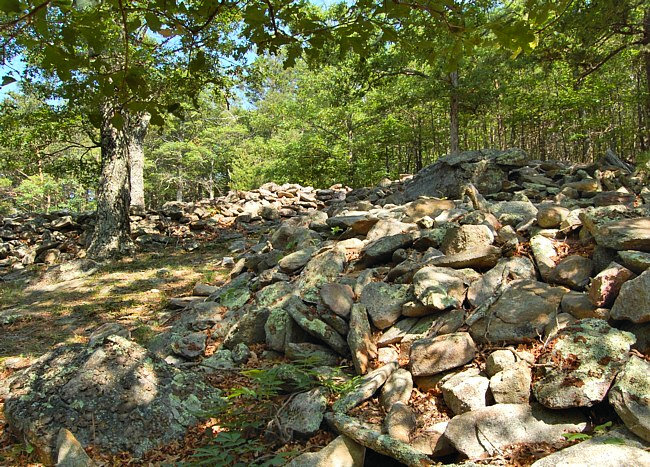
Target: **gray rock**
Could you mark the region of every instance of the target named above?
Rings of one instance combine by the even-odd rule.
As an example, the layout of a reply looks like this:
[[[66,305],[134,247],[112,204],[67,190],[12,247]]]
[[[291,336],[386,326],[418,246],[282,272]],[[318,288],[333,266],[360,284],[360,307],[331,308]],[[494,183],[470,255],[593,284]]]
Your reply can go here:
[[[631,250],[650,251],[650,217],[619,218],[606,208],[596,208],[585,212],[580,216],[583,222],[595,239],[598,244],[616,250]],[[609,220],[606,214],[610,214],[614,220]]]
[[[361,379],[358,386],[345,394],[334,403],[332,407],[335,412],[340,412],[344,413],[355,407],[362,402],[372,397],[398,367],[398,362],[390,362],[370,372]]]
[[[493,305],[489,309],[487,315],[474,323],[470,328],[470,332],[473,338],[479,342],[497,342],[516,343],[529,342],[535,340],[544,333],[544,329],[555,317],[563,295],[568,291],[563,288],[550,286],[544,283],[531,280],[518,280],[512,282],[509,288],[505,290]]]
[[[197,424],[196,414],[220,401],[219,391],[204,384],[196,375],[176,369],[135,343],[118,336],[109,336],[100,347],[92,348],[79,344],[60,346],[38,359],[33,366],[23,372],[13,381],[12,391],[6,399],[4,409],[8,426],[12,431],[35,447],[44,463],[53,464],[56,460],[56,439],[61,428],[74,427],[76,437],[83,446],[93,445],[105,452],[115,453],[126,451],[137,457],[158,446],[183,438],[188,427]]]
[[[102,344],[105,338],[111,335],[117,335],[126,339],[130,339],[131,335],[130,331],[124,326],[118,323],[105,323],[94,329],[90,335],[88,345],[90,347],[94,347]]]
[[[441,381],[440,386],[445,403],[456,415],[480,408],[485,407],[488,403],[488,390],[490,381],[487,377],[480,375],[478,369],[473,368],[444,377]]]
[[[650,362],[633,355],[628,361],[617,376],[614,384],[609,392],[609,401],[623,421],[629,430],[646,441],[650,443]]]
[[[194,333],[189,333],[182,336],[178,336],[171,344],[171,348],[174,353],[182,357],[189,359],[193,359],[202,355],[205,350],[207,336],[202,332],[192,332]]]
[[[352,311],[350,315],[350,322],[347,340],[352,356],[353,363],[357,374],[364,374],[368,371],[370,360],[377,357],[377,348],[372,339],[372,334],[368,317],[366,307],[360,304],[356,304],[352,306]]]
[[[550,351],[540,358],[540,362],[551,366],[540,367],[538,377],[533,384],[533,392],[536,399],[546,407],[557,409],[575,407],[589,407],[603,400],[617,373],[629,358],[628,352],[635,339],[632,334],[612,328],[604,320],[584,319],[562,330],[549,344]]]
[[[455,205],[453,201],[433,198],[420,198],[406,205],[404,212],[404,214],[414,222],[428,216],[432,219],[434,219],[444,211],[454,209]]]
[[[411,232],[417,231],[417,226],[414,224],[401,222],[394,219],[382,219],[374,225],[372,229],[367,233],[366,240],[371,243],[383,238]]]
[[[343,270],[346,263],[346,251],[344,247],[336,246],[330,250],[317,254],[309,261],[296,284],[302,298],[311,303],[317,303],[319,297],[318,290],[324,284],[334,281]]]
[[[485,225],[473,225],[469,224],[455,227],[448,229],[443,239],[440,250],[446,255],[451,255],[480,247],[484,247],[492,244],[494,240],[494,236],[490,228]]]
[[[337,365],[339,361],[339,357],[327,347],[316,344],[304,342],[298,343],[287,343],[285,350],[285,354],[286,358],[292,361],[309,361],[312,365],[333,366]]]
[[[217,373],[223,369],[231,369],[235,368],[235,363],[233,359],[232,351],[225,349],[220,349],[208,358],[203,360],[200,365],[205,372],[210,373]]]
[[[399,234],[382,237],[367,244],[361,252],[360,262],[365,265],[369,266],[390,261],[394,252],[399,249],[409,247],[417,237],[416,233],[401,233]]]
[[[641,323],[650,322],[650,270],[647,270],[636,278],[623,283],[618,296],[615,301],[610,314],[613,319],[619,320],[624,319],[629,320],[635,323]]]
[[[339,436],[318,452],[312,453],[306,453],[297,457],[287,464],[287,467],[363,467],[366,448],[345,436]]]
[[[597,308],[591,301],[588,294],[584,293],[571,291],[563,296],[561,303],[561,308],[563,312],[571,315],[577,319],[594,318],[607,320],[609,317],[609,311],[605,308]]]
[[[384,421],[384,426],[386,433],[393,438],[404,443],[409,443],[412,435],[416,427],[416,419],[412,408],[403,402],[398,401],[391,406]]]
[[[523,404],[528,403],[530,397],[532,376],[532,372],[527,363],[520,361],[517,364],[510,366],[495,374],[490,379],[489,387],[495,402],[499,404]]]
[[[62,427],[57,438],[57,464],[56,462],[57,467],[90,467],[95,465],[83,448],[72,432]]]
[[[343,215],[340,215],[328,218],[326,222],[329,227],[334,229],[338,228],[343,230],[350,229],[355,234],[362,235],[366,235],[379,220],[378,218],[371,215],[367,212],[358,212],[354,211],[352,212],[348,212]]]
[[[631,434],[620,429],[615,429],[603,435],[597,436],[551,454],[533,463],[532,467],[576,466],[585,465],[604,467],[637,466],[650,465],[650,454],[642,443],[637,442]]]
[[[193,291],[193,295],[196,296],[209,296],[216,292],[219,288],[220,287],[201,283],[197,283],[194,287]]]
[[[256,343],[261,343],[266,341],[266,335],[265,326],[270,314],[270,309],[265,307],[256,307],[247,311],[234,325],[229,331],[223,342],[225,348],[232,349],[238,344],[243,343],[248,345]]]
[[[427,263],[435,266],[457,268],[467,268],[488,269],[494,267],[502,256],[502,249],[491,245],[486,246],[480,246],[458,253],[437,257],[427,260]]]
[[[491,213],[495,215],[502,224],[514,227],[520,224],[536,218],[538,210],[530,201],[503,201],[492,204],[489,209]]]
[[[252,355],[252,353],[246,344],[240,343],[233,348],[231,352],[232,358],[235,363],[239,365],[244,364],[249,360]]]
[[[611,307],[616,299],[624,283],[635,276],[630,270],[612,261],[607,267],[597,274],[591,282],[588,291],[589,298],[592,304],[598,307]]]
[[[503,180],[506,179],[506,172],[497,161],[503,161],[525,158],[523,151],[519,150],[502,151],[490,150],[468,151],[439,158],[435,163],[422,169],[418,174],[405,184],[404,195],[407,200],[413,200],[421,196],[445,197],[452,199],[457,199],[461,197],[464,186],[471,182],[483,194],[495,193],[501,190]]]
[[[464,298],[466,288],[465,283],[455,272],[448,269],[432,266],[420,269],[413,277],[413,283],[415,296],[426,306],[436,310],[442,311],[448,308],[457,307],[461,305]]]
[[[210,296],[210,300],[219,302],[223,306],[229,309],[234,309],[241,308],[250,299],[251,294],[248,286],[253,277],[251,273],[244,273],[222,286]]]
[[[315,247],[308,247],[289,254],[283,257],[278,261],[278,265],[283,272],[290,273],[294,272],[302,268],[308,263],[316,249]]]
[[[552,277],[553,272],[556,264],[553,258],[557,255],[553,242],[548,238],[542,235],[536,235],[531,238],[530,243],[536,264],[539,270],[541,276],[545,281],[549,281]]]
[[[389,328],[381,335],[377,341],[377,347],[383,347],[392,344],[399,343],[416,324],[420,318],[414,317],[399,319],[394,325]]]
[[[428,455],[437,457],[449,455],[455,452],[455,450],[446,437],[443,436],[448,424],[447,420],[435,424],[427,429],[412,440],[411,445],[416,449]]]
[[[594,268],[591,259],[577,255],[571,255],[562,259],[555,267],[551,275],[552,282],[569,287],[575,290],[583,290],[588,284]]]
[[[478,307],[487,301],[501,285],[505,277],[512,279],[510,280],[523,279],[536,279],[536,273],[533,263],[526,257],[501,258],[495,267],[491,269],[478,280],[474,281],[470,286],[467,293],[468,301],[473,305]]]
[[[650,253],[630,250],[625,251],[619,251],[618,256],[620,264],[621,264],[635,273],[640,274],[646,270],[650,268]]]
[[[316,388],[306,392],[300,393],[294,396],[290,403],[283,408],[278,415],[281,427],[301,436],[311,436],[320,428],[327,405],[327,400],[322,389]]]
[[[317,314],[313,311],[297,297],[292,297],[284,307],[296,324],[309,334],[319,339],[325,343],[338,353],[343,356],[347,355],[349,349],[347,343],[335,329],[317,317]]]
[[[563,434],[583,431],[587,425],[584,416],[578,411],[550,411],[537,404],[498,404],[492,406],[481,408],[456,416],[450,420],[444,435],[459,452],[472,459],[495,454],[504,449],[516,444],[553,443],[565,441]]]
[[[413,388],[413,381],[411,373],[409,371],[400,368],[393,373],[388,379],[382,388],[379,400],[385,411],[389,411],[392,405],[398,402],[405,404],[409,402]]]
[[[433,338],[426,338],[414,341],[410,350],[410,370],[413,376],[422,376],[433,375],[440,372],[466,364],[473,359],[476,353],[476,347],[473,340],[468,333],[464,332],[443,335]]]
[[[372,321],[373,325],[379,329],[386,329],[395,323],[401,315],[401,308],[407,302],[413,299],[410,285],[390,284],[383,282],[371,282],[363,288],[360,298],[359,303],[365,306]]]
[[[515,365],[518,359],[516,352],[510,350],[500,349],[491,353],[486,360],[486,373],[491,377],[500,372]]]
[[[538,207],[537,220],[538,225],[543,228],[555,228],[560,227],[561,223],[569,216],[570,210],[564,207],[550,204],[545,204]]]
[[[330,283],[322,286],[320,290],[320,294],[324,304],[331,310],[338,315],[346,318],[349,314],[354,301],[354,293],[351,287],[346,284]]]

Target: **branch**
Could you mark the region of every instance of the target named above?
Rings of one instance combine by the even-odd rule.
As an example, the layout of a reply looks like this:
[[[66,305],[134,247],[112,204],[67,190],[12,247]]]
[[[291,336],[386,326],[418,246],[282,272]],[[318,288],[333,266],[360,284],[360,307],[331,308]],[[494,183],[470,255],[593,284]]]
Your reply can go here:
[[[644,42],[641,40],[630,43],[621,45],[607,54],[599,63],[593,66],[580,75],[577,80],[577,84],[580,85],[587,77],[593,73],[598,70],[610,60],[624,50],[634,45],[640,45]]]

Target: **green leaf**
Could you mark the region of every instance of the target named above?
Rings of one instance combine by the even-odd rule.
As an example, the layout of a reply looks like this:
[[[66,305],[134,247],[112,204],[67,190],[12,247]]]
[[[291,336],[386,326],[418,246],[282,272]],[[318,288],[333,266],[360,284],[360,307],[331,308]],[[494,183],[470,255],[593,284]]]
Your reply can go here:
[[[149,12],[145,14],[145,19],[148,26],[152,31],[157,32],[162,28],[162,23],[158,17],[154,14],[150,12]]]
[[[621,438],[613,437],[611,438],[609,438],[603,441],[603,445],[604,444],[622,445],[626,444],[625,440]]]
[[[10,76],[3,76],[2,81],[2,83],[0,87],[3,87],[13,83],[16,82],[16,79]]]
[[[158,126],[162,126],[166,123],[165,122],[164,118],[156,111],[152,111],[151,115],[150,124]]]
[[[173,113],[177,111],[180,107],[181,105],[178,101],[167,106],[167,110],[169,113]]]
[[[21,6],[19,0],[0,0],[0,11],[7,13],[21,12]]]
[[[123,129],[125,124],[125,120],[123,116],[121,114],[117,113],[115,114],[114,114],[110,121],[112,126],[119,130]]]
[[[609,421],[605,423],[597,426],[595,426],[593,431],[596,432],[601,432],[606,431],[607,428],[611,427],[613,423],[612,421]]]
[[[586,440],[591,438],[591,436],[587,434],[583,433],[566,433],[562,434],[562,436],[569,441],[582,440]]]
[[[206,59],[204,51],[199,50],[193,59],[189,62],[189,69],[191,73],[196,73],[203,69],[206,63]]]

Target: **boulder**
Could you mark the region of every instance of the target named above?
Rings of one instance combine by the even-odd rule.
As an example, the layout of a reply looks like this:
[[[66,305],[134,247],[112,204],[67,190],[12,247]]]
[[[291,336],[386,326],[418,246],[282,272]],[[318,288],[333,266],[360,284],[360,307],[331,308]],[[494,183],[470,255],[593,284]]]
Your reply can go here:
[[[614,384],[609,392],[609,401],[629,430],[646,441],[650,443],[650,362],[633,355],[628,361],[617,376]]]
[[[377,356],[377,348],[372,339],[372,334],[368,318],[366,307],[360,304],[356,304],[352,306],[352,311],[350,315],[349,330],[347,337],[347,342],[349,346],[355,368],[357,374],[366,374],[371,360]]]
[[[346,318],[349,314],[354,301],[354,293],[351,287],[346,284],[330,283],[322,286],[320,290],[321,299],[326,306],[335,313],[340,316]]]
[[[510,258],[501,258],[495,266],[470,285],[467,294],[468,301],[473,305],[478,307],[492,297],[495,291],[499,289],[505,278],[518,279],[535,279],[536,275],[535,268],[532,262],[527,257],[514,257]]]
[[[563,295],[568,291],[564,288],[551,286],[542,282],[531,280],[515,280],[509,286],[489,309],[486,316],[475,322],[470,328],[470,332],[473,338],[480,342],[499,342],[514,343],[531,342],[544,333],[544,329],[556,316]]]
[[[492,376],[489,383],[490,391],[495,402],[499,404],[523,404],[528,403],[530,397],[532,376],[532,371],[526,362],[520,361],[515,364],[507,367]]]
[[[650,217],[642,215],[640,211],[630,211],[617,206],[587,209],[580,217],[586,227],[599,245],[617,250],[631,250],[650,251]]]
[[[384,409],[384,410],[389,411],[393,404],[400,402],[404,404],[408,404],[413,388],[413,381],[411,373],[409,371],[400,368],[393,373],[388,379],[382,388],[380,396],[380,402]]]
[[[363,467],[364,463],[366,448],[344,435],[340,435],[326,446],[317,452],[303,454],[297,457],[287,464],[287,467]]]
[[[331,249],[315,255],[309,261],[302,272],[299,279],[296,283],[296,287],[299,291],[301,298],[310,303],[317,303],[319,296],[318,292],[321,286],[329,282],[333,282],[343,270],[346,263],[346,251],[344,247],[338,245]]]
[[[557,409],[576,407],[591,407],[604,399],[615,377],[629,358],[628,352],[635,339],[632,334],[610,327],[605,321],[596,319],[584,319],[561,330],[555,338],[549,342],[548,350],[538,361],[548,366],[538,367],[538,374],[533,385],[533,392],[537,400],[546,407]]]
[[[278,414],[278,418],[281,429],[302,436],[311,436],[320,428],[327,405],[327,400],[322,389],[316,388],[307,392],[303,392],[295,395],[291,400]]]
[[[391,405],[384,420],[384,427],[387,434],[393,438],[404,443],[409,443],[411,439],[411,436],[416,427],[416,419],[412,408],[403,402],[399,401]]]
[[[485,225],[474,225],[469,224],[453,227],[447,230],[441,245],[441,251],[446,255],[451,255],[480,247],[484,247],[492,244],[494,240],[494,236],[490,228]]]
[[[73,429],[76,437],[83,446],[93,445],[105,452],[115,453],[127,451],[137,458],[147,451],[172,441],[182,439],[187,429],[197,422],[196,413],[222,401],[217,390],[206,385],[196,375],[176,369],[137,344],[118,336],[108,336],[100,346],[93,348],[78,344],[59,346],[39,359],[13,381],[12,391],[5,400],[5,416],[10,429],[33,446],[44,463],[53,464],[56,460],[56,440],[61,428]]]
[[[433,375],[465,364],[472,360],[476,353],[476,347],[473,340],[467,332],[459,332],[457,333],[447,334],[432,338],[425,338],[417,340],[412,344],[410,351],[410,370],[413,376],[424,376]]]
[[[634,279],[629,280],[622,285],[620,292],[613,305],[610,314],[613,319],[620,320],[624,319],[629,320],[635,323],[641,323],[650,322],[650,270],[646,270],[641,275]]]
[[[426,306],[435,310],[442,311],[448,308],[458,307],[463,303],[466,288],[464,280],[454,271],[444,268],[429,266],[419,270],[414,274],[413,279],[414,292],[419,301]]]
[[[471,368],[452,375],[445,376],[440,382],[440,386],[445,403],[456,415],[487,406],[488,402],[488,391],[490,380],[483,375],[479,374],[479,369]]]
[[[319,318],[316,312],[308,307],[304,302],[297,297],[293,296],[285,305],[285,309],[293,320],[306,332],[322,341],[342,356],[346,356],[349,352],[349,348],[346,342],[336,330]]]
[[[578,255],[570,255],[558,262],[550,276],[551,281],[558,284],[563,285],[575,290],[583,290],[588,284],[594,268],[592,260],[588,258]]]
[[[402,306],[413,298],[410,285],[390,284],[383,282],[371,282],[363,288],[359,301],[359,303],[365,306],[372,321],[373,325],[379,329],[386,329],[395,323],[401,315]]]
[[[598,307],[611,307],[619,293],[621,288],[626,281],[634,277],[634,274],[628,269],[612,261],[608,266],[597,274],[592,281],[588,289],[588,296],[592,304]]]
[[[445,432],[445,436],[459,452],[471,459],[494,455],[511,446],[518,444],[556,443],[565,440],[563,434],[583,431],[587,425],[585,417],[578,411],[552,411],[544,408],[537,404],[498,404],[492,406],[480,408],[454,417],[449,422]]]

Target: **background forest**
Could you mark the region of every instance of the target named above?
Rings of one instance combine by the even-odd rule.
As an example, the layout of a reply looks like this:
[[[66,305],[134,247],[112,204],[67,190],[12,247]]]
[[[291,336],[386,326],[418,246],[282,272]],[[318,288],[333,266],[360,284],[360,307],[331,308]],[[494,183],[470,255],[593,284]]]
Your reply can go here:
[[[180,99],[164,122],[150,126],[144,145],[145,202],[148,207],[156,207],[169,200],[192,200],[214,197],[230,189],[250,189],[268,181],[292,182],[323,187],[339,182],[354,187],[372,184],[384,177],[395,178],[404,173],[412,173],[453,150],[522,147],[534,158],[588,162],[602,155],[608,147],[624,158],[642,165],[648,159],[650,116],[648,25],[650,16],[641,2],[569,2],[568,10],[540,34],[530,52],[519,54],[482,44],[460,58],[457,71],[450,71],[444,36],[431,38],[431,47],[442,52],[427,59],[407,47],[378,45],[363,55],[342,53],[340,47],[321,47],[317,54],[302,55],[291,68],[286,66],[286,51],[276,55],[264,53],[246,55],[246,68],[239,66],[222,84],[206,84],[197,99]],[[20,81],[20,87],[4,94],[0,107],[0,211],[50,211],[55,209],[92,210],[100,169],[99,133],[84,110],[70,100],[48,99],[48,81],[41,78]],[[570,11],[595,5],[601,9],[586,22]],[[5,76],[5,85],[14,80]]]

